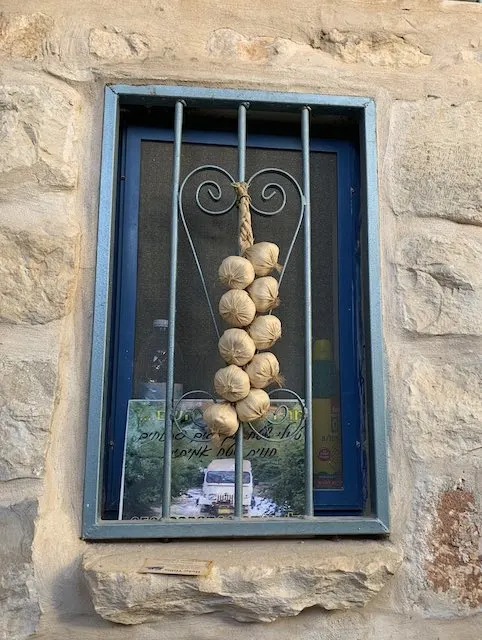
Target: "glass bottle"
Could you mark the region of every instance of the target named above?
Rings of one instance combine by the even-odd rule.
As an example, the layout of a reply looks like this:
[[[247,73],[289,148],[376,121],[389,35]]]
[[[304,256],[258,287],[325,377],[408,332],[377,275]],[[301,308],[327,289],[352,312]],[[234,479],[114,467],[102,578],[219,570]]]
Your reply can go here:
[[[149,337],[141,350],[140,359],[141,378],[138,388],[138,397],[151,400],[165,400],[167,391],[167,371],[168,349],[168,320],[164,319],[155,319],[153,322],[153,328]],[[174,398],[180,398],[183,393],[183,385],[180,383],[174,383]],[[175,346],[175,359],[176,363],[175,370],[179,369],[181,355],[177,343]]]

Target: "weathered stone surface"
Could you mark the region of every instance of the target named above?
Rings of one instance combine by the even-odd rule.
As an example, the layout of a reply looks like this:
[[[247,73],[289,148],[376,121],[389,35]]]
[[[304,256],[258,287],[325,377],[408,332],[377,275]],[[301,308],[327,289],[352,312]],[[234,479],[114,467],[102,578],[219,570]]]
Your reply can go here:
[[[8,17],[0,13],[0,54],[5,54],[16,57],[34,60],[42,57],[44,52],[46,38],[53,25],[53,21],[50,17],[40,13],[36,13],[28,15],[15,14]]]
[[[396,255],[397,276],[402,312],[402,325],[410,331],[421,334],[430,335],[458,334],[467,335],[482,335],[482,271],[480,267],[482,260],[482,235],[478,229],[470,233],[455,228],[453,233],[441,233],[434,230],[425,230],[417,235],[410,234],[402,239]]]
[[[148,38],[140,34],[132,33],[124,33],[115,29],[92,29],[89,35],[89,47],[90,53],[100,59],[110,63],[119,62],[132,58],[143,59],[148,55],[150,47]]]
[[[3,358],[0,362],[0,443],[0,480],[11,480],[16,478],[39,477],[43,474],[45,452],[54,405],[57,376],[56,362],[52,362],[46,359],[18,360]]]
[[[309,43],[296,42],[287,38],[262,36],[249,37],[231,28],[222,28],[214,31],[207,43],[208,52],[213,56],[238,61],[265,62],[277,56],[279,64],[287,64],[293,55],[300,54],[308,58],[315,53],[320,56],[322,52],[350,64],[363,63],[375,66],[384,66],[398,68],[419,66],[429,64],[432,56],[423,53],[418,46],[410,43],[408,39],[384,32],[364,33],[341,32],[336,29],[320,32],[309,39]],[[318,57],[318,64],[323,65],[330,59],[326,55],[326,59]]]
[[[0,254],[3,258],[0,262],[0,322],[13,322],[44,323],[60,318],[69,312],[76,279],[79,247],[79,236],[58,236],[21,230],[14,231],[0,228]]]
[[[437,364],[419,356],[414,362],[406,361],[399,374],[402,382],[400,402],[403,411],[404,437],[407,448],[415,458],[425,460],[442,459],[447,458],[451,459],[482,447],[482,363],[480,357],[473,362],[464,362],[457,361],[449,364],[442,359]]]
[[[238,61],[265,62],[277,53],[275,46],[275,39],[268,37],[247,37],[232,29],[226,28],[215,30],[208,41],[207,46],[208,51],[212,56],[219,57],[223,59],[234,59]]]
[[[436,506],[436,518],[428,541],[430,556],[425,567],[429,583],[436,592],[453,594],[464,606],[474,610],[482,605],[482,566],[480,517],[477,511],[474,495],[463,486],[442,492]]]
[[[280,640],[474,640],[480,640],[480,627],[482,615],[471,615],[464,618],[446,619],[429,619],[412,611],[408,614],[397,614],[380,609],[370,613],[363,610],[326,614],[315,609],[296,617],[284,619],[272,625],[260,624],[241,624],[215,616],[186,615],[163,619],[156,624],[141,625],[137,627],[114,625],[98,618],[95,625],[87,622],[85,616],[72,616],[68,619],[62,617],[56,621],[55,627],[46,625],[34,636],[35,640],[73,640],[72,630],[81,630],[81,640],[222,640],[226,638],[230,640]]]
[[[47,51],[42,63],[43,69],[53,76],[69,81],[80,82],[92,81],[94,77],[92,70],[92,61],[89,49],[89,35],[91,28],[82,20],[64,23],[61,28],[55,30],[48,40]]]
[[[0,86],[0,187],[11,181],[17,183],[31,181],[40,183],[43,187],[64,188],[70,189],[75,186],[77,177],[77,163],[74,146],[75,134],[74,125],[77,106],[73,98],[51,87],[28,85],[8,86]]]
[[[396,35],[389,32],[380,31],[365,33],[346,32],[333,29],[328,31],[322,31],[311,39],[311,46],[326,52],[349,64],[362,63],[373,65],[399,68],[404,67],[416,67],[429,64],[431,60],[431,56],[423,52],[419,46],[412,43],[408,37]]]
[[[17,186],[13,180],[11,187],[4,189],[0,189],[0,232],[6,228],[13,230],[29,230],[42,231],[47,234],[52,234],[57,236],[70,235],[79,229],[79,223],[75,192],[54,189],[46,191],[33,184],[27,186],[23,184]]]
[[[0,556],[0,640],[22,640],[30,636],[36,629],[40,615],[40,609],[34,579],[32,560],[32,543],[34,531],[34,521],[37,511],[37,504],[32,501],[25,501],[6,507],[0,507],[0,529],[1,533]]]
[[[138,572],[149,553],[148,549],[114,553],[110,555],[98,550],[87,551],[84,560],[84,570],[96,611],[105,619],[124,624],[135,624],[173,614],[200,614],[218,612],[239,621],[272,621],[277,618],[296,615],[306,608],[317,607],[327,610],[346,609],[364,606],[387,582],[401,561],[400,554],[391,543],[364,542],[360,545],[348,542],[340,544],[323,541],[308,541],[301,543],[267,543],[255,542],[231,544],[226,542],[220,547],[208,543],[189,549],[190,557],[214,559],[212,571],[207,577],[190,577],[144,574]],[[184,545],[172,543],[163,556],[172,559],[185,557]],[[154,553],[160,558],[158,546]]]
[[[414,102],[397,101],[392,108],[389,142],[385,157],[391,205],[396,214],[412,214],[445,218],[464,223],[482,225],[482,162],[482,138],[478,133],[482,128],[482,103],[467,102],[458,106],[438,99]]]

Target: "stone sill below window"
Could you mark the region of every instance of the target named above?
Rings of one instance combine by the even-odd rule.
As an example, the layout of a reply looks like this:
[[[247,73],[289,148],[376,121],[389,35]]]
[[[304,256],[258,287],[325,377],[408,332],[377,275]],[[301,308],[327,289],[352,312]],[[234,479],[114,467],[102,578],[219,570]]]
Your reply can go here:
[[[126,625],[155,621],[167,615],[219,613],[242,622],[271,622],[280,617],[296,616],[304,609],[315,606],[325,610],[340,610],[362,607],[382,589],[401,563],[401,552],[389,540],[351,540],[255,541],[192,542],[105,544],[91,544],[84,556],[83,568],[92,599],[97,613],[107,620]],[[209,576],[200,577],[138,573],[147,558],[160,560],[211,560],[213,564]]]

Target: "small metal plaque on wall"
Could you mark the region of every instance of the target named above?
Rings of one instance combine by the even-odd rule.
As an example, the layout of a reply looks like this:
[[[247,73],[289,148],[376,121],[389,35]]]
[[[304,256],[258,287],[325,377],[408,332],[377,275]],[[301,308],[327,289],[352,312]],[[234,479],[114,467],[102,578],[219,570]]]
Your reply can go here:
[[[212,567],[213,561],[190,560],[186,559],[167,560],[147,558],[139,572],[142,573],[148,573],[174,575],[195,576],[200,576],[204,577],[208,575]]]

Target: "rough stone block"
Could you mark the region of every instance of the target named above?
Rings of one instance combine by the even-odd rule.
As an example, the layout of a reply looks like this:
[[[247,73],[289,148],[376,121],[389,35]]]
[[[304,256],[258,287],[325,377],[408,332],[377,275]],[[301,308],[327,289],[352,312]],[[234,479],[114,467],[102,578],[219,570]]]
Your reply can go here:
[[[456,597],[462,605],[470,609],[476,609],[482,606],[482,579],[480,545],[482,540],[480,522],[473,493],[459,485],[451,490],[444,491],[439,497],[436,507],[436,515],[428,542],[430,555],[425,567],[430,585],[438,593],[446,593]]]
[[[49,86],[23,85],[14,86],[6,85],[0,87],[0,186],[31,182],[37,182],[46,187],[69,189],[75,188],[77,177],[77,161],[75,155],[75,121],[77,106],[73,97]]]
[[[246,62],[265,62],[277,54],[276,41],[273,37],[247,37],[240,33],[229,28],[216,29],[207,42],[207,47],[208,51],[211,56],[220,58]]]
[[[45,452],[54,405],[57,376],[57,364],[46,359],[38,360],[14,360],[3,358],[0,364],[0,441],[2,445],[0,449],[0,480],[11,480],[16,478],[39,477],[43,474]]]
[[[402,393],[400,397],[400,405],[403,411],[404,438],[407,448],[416,459],[429,460],[446,458],[451,459],[482,447],[482,363],[479,358],[472,362],[456,362],[449,364],[442,361],[438,364],[419,357],[415,362],[407,362],[402,368],[400,375],[402,381]]]
[[[402,324],[407,330],[424,335],[442,335],[447,334],[482,335],[482,271],[480,267],[482,263],[482,235],[478,229],[471,233],[456,229],[457,233],[443,233],[427,230],[417,235],[408,235],[401,240],[396,256],[398,289],[402,310]]]
[[[349,64],[362,63],[379,66],[400,68],[405,67],[416,67],[430,64],[431,56],[423,52],[419,46],[411,42],[407,37],[384,31],[366,32],[343,32],[336,29],[326,31],[322,31],[312,38],[310,43],[312,47],[326,52]]]
[[[250,622],[259,621],[270,622],[280,617],[296,616],[305,608],[316,607],[327,610],[344,610],[363,606],[381,590],[402,560],[399,552],[392,544],[365,541],[361,544],[345,542],[339,544],[321,541],[259,543],[255,542],[229,544],[226,540],[222,546],[208,543],[190,545],[189,557],[214,560],[210,575],[203,577],[171,576],[138,573],[146,558],[159,556],[159,546],[153,551],[145,545],[141,550],[109,554],[92,549],[84,556],[84,570],[96,611],[105,619],[124,624],[136,624],[174,614],[204,614],[217,612],[239,621]],[[169,559],[185,558],[185,545],[173,543],[166,552]]]
[[[69,312],[76,279],[79,248],[79,236],[57,236],[23,230],[14,231],[0,228],[0,254],[3,258],[0,262],[0,322],[23,323],[44,323],[60,318]]]
[[[480,160],[482,153],[482,138],[478,133],[482,128],[482,103],[468,102],[457,106],[437,98],[422,101],[412,102],[397,101],[392,109],[389,140],[385,156],[385,162],[391,206],[396,214],[413,214],[421,216],[440,217],[464,223],[482,225],[482,164]]]
[[[0,54],[6,54],[11,56],[33,60],[43,57],[47,35],[50,31],[53,25],[53,21],[50,17],[40,13],[35,13],[28,15],[15,14],[10,16],[0,15]]]
[[[22,640],[30,636],[36,629],[40,615],[40,609],[34,579],[32,560],[32,543],[34,532],[34,521],[37,511],[37,504],[32,501],[25,501],[6,507],[0,507],[0,529],[1,533],[0,556],[0,636],[1,640]]]
[[[134,33],[124,33],[115,29],[92,29],[89,35],[89,49],[90,53],[99,59],[106,62],[113,63],[134,58],[140,60],[144,59],[148,55],[150,47],[148,39],[144,36]]]

